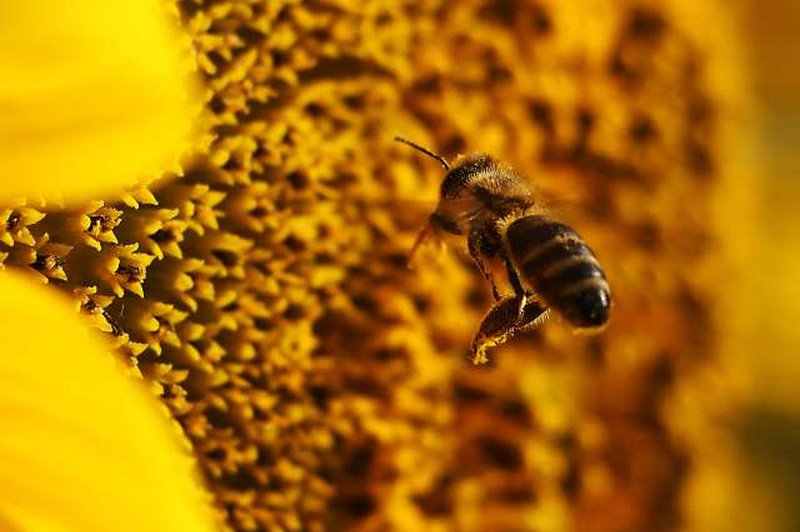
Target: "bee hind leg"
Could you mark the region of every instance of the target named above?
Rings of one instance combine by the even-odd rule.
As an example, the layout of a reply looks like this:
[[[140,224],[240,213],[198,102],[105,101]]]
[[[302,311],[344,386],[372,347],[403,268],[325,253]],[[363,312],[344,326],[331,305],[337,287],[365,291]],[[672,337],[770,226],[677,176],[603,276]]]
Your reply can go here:
[[[524,295],[525,291],[523,287],[520,279],[519,274],[516,269],[511,260],[507,257],[505,253],[502,253],[502,257],[504,262],[504,265],[507,271],[509,282],[514,290],[515,294],[520,295]]]
[[[476,366],[488,362],[487,351],[491,348],[503,344],[516,333],[534,329],[546,318],[548,309],[541,302],[534,298],[523,294],[503,299],[493,306],[485,316],[473,340],[471,350],[471,360]]]
[[[525,291],[522,285],[518,272],[509,257],[503,252],[501,253],[507,273],[509,281],[517,297],[518,304],[517,311],[517,315],[518,321],[523,321],[525,310],[529,296]]]

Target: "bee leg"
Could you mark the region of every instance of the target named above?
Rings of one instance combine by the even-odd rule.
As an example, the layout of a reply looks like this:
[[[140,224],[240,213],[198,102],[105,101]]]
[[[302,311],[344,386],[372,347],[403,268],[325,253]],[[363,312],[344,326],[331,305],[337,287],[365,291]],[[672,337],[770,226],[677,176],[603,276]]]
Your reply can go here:
[[[520,295],[524,295],[525,291],[523,287],[518,273],[516,268],[508,257],[503,252],[503,258],[505,267],[507,271],[509,281],[511,285],[514,290],[515,294]]]
[[[434,233],[433,228],[429,222],[421,229],[417,235],[413,244],[407,255],[406,260],[406,264],[410,269],[418,250],[425,240],[426,240]]]
[[[494,301],[500,301],[501,297],[494,280],[493,276],[484,263],[481,250],[484,245],[480,231],[474,229],[470,231],[468,238],[468,248],[470,255],[478,267],[484,277],[490,284]]]
[[[471,351],[473,364],[477,365],[489,362],[485,352],[490,348],[504,343],[508,338],[517,320],[518,297],[508,297],[495,304],[484,317],[473,340]]]
[[[518,332],[534,329],[546,318],[547,308],[539,301],[526,295],[519,295],[503,299],[493,306],[485,316],[472,343],[471,352],[471,359],[474,365],[479,365],[488,362],[487,350],[502,344]],[[523,311],[520,317],[519,311],[521,299],[525,301],[522,305]]]
[[[509,282],[518,298],[518,307],[517,312],[518,320],[522,320],[528,297],[522,285],[517,269],[503,249],[500,253],[504,263],[507,273]]]
[[[533,330],[539,326],[546,320],[549,315],[549,309],[541,302],[528,296],[527,302],[523,309],[523,315],[515,327],[515,333],[525,332]]]

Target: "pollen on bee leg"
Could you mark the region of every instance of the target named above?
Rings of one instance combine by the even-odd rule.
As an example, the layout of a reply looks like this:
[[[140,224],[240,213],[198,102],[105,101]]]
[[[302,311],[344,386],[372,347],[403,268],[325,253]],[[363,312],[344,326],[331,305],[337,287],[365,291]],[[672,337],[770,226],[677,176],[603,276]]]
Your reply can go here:
[[[471,362],[475,365],[482,365],[488,363],[488,357],[486,356],[486,352],[489,346],[483,345],[476,347],[478,348],[473,347],[473,352],[471,358]]]
[[[513,326],[510,326],[506,331],[496,336],[492,336],[480,338],[480,331],[478,334],[472,344],[470,360],[475,365],[482,365],[488,363],[489,360],[487,354],[488,350],[503,344],[512,336],[514,331]]]

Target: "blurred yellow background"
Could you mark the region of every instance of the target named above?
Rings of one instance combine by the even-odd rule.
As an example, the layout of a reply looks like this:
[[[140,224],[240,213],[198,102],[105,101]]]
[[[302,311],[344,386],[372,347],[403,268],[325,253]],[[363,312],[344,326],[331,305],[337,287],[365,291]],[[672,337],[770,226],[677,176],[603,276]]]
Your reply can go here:
[[[740,429],[742,445],[754,482],[762,491],[762,497],[777,504],[785,515],[782,521],[771,525],[784,530],[800,530],[800,508],[796,505],[800,486],[800,362],[800,327],[795,319],[800,315],[800,178],[800,73],[796,66],[796,59],[800,53],[800,3],[787,0],[758,1],[748,0],[738,6],[745,41],[742,46],[748,60],[756,109],[755,156],[762,184],[757,229],[759,236],[748,271],[754,295],[754,330],[759,338],[749,358],[753,389],[753,404]]]
[[[800,51],[797,29],[800,25],[800,3],[784,1],[748,2],[742,9],[743,34],[750,37],[744,47],[749,62],[757,112],[757,164],[763,180],[763,202],[760,214],[762,240],[756,254],[757,264],[752,264],[752,274],[757,288],[763,295],[758,304],[758,327],[767,341],[764,352],[755,357],[757,378],[764,393],[763,400],[775,406],[800,407],[800,395],[796,393],[793,385],[800,376],[800,363],[790,348],[800,345],[800,329],[792,318],[800,307],[800,284],[796,273],[800,262],[800,213],[798,207],[800,156],[797,151],[800,146],[800,71],[792,64]]]

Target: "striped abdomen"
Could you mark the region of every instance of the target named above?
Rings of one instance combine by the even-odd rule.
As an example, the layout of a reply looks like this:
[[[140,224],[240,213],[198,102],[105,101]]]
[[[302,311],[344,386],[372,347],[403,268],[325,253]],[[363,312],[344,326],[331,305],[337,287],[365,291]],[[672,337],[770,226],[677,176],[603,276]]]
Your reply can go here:
[[[596,327],[605,324],[609,316],[611,301],[610,291],[603,272],[593,253],[571,227],[542,216],[526,216],[515,221],[507,227],[507,241],[512,257],[521,277],[529,283],[545,303],[563,316],[575,327]]]

